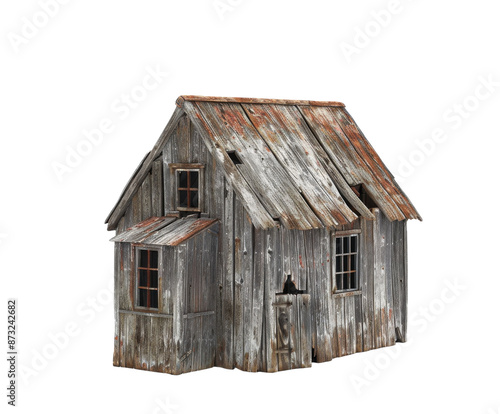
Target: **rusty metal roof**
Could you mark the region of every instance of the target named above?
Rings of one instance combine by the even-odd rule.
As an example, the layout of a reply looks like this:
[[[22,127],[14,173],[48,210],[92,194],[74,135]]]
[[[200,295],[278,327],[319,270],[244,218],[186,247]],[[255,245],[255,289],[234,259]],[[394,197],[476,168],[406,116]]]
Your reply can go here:
[[[418,213],[342,104],[337,102],[286,101],[239,98],[219,98],[183,96],[177,102],[204,133],[205,141],[213,149],[213,153],[222,155],[223,165],[230,162],[227,152],[234,151],[242,162],[235,168],[257,196],[270,215],[283,221],[287,227],[304,229],[350,223],[360,215],[370,219],[374,217],[350,187],[362,184],[369,195],[390,220],[421,219]],[[231,179],[235,174],[227,174]]]
[[[190,218],[178,219],[174,217],[152,217],[129,228],[110,240],[114,242],[122,242],[139,243],[147,245],[159,245],[176,246],[214,224],[218,221],[214,219],[206,219]]]
[[[191,96],[178,97],[176,111],[169,124],[148,157],[125,190],[124,194],[108,217],[109,229],[114,229],[132,196],[151,167],[152,160],[157,157],[181,113],[186,113],[244,204],[255,225],[261,228],[267,228],[275,225],[275,220],[280,220],[287,228],[306,229],[337,226],[349,223],[360,216],[370,219],[375,218],[351,187],[361,184],[370,197],[390,220],[421,219],[419,214],[345,108],[341,102],[330,102]],[[242,164],[235,164],[229,155],[234,150]]]

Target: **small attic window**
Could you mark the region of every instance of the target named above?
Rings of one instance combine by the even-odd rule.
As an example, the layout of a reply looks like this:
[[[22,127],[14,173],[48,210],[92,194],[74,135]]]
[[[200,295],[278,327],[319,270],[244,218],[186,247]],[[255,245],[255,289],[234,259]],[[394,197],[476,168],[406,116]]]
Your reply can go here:
[[[232,161],[235,165],[240,164],[242,164],[242,162],[236,152],[237,151],[231,150],[233,151],[227,151],[227,153]]]
[[[199,182],[199,170],[185,170],[177,170],[178,199],[178,207],[186,208],[189,209],[198,208]]]
[[[199,164],[170,164],[169,166],[175,180],[175,186],[176,190],[175,195],[175,202],[177,211],[186,211],[199,212],[202,210],[203,184],[203,165]]]

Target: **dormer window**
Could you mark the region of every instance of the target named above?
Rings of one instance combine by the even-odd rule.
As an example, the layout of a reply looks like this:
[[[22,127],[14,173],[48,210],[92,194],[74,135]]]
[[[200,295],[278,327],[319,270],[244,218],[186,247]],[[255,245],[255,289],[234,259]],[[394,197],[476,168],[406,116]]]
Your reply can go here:
[[[175,177],[176,199],[176,209],[179,211],[194,211],[198,212],[202,211],[203,179],[203,165],[197,164],[171,164],[170,167]]]

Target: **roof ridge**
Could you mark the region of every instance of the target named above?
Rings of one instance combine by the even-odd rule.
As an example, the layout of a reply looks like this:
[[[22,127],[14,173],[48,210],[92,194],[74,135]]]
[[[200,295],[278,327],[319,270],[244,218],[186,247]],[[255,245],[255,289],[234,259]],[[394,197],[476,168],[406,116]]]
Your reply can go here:
[[[176,105],[181,108],[183,107],[185,101],[212,102],[220,102],[258,104],[292,105],[307,106],[337,107],[345,107],[345,103],[334,101],[320,101],[300,100],[278,99],[256,98],[230,97],[199,96],[195,95],[180,95],[176,101]]]

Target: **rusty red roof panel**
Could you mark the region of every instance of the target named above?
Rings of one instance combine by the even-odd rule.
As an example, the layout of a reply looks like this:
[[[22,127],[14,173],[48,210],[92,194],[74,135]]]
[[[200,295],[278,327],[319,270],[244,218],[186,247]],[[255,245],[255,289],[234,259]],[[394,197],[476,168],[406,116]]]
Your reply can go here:
[[[351,117],[344,108],[324,108],[302,107],[301,111],[304,117],[315,133],[320,143],[344,177],[347,183],[351,186],[363,184],[370,196],[390,220],[422,219],[409,199],[404,194],[380,158]]]

